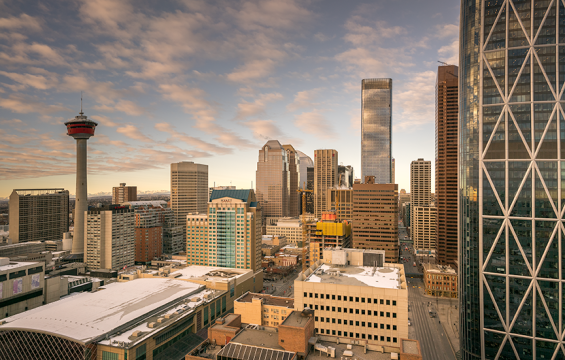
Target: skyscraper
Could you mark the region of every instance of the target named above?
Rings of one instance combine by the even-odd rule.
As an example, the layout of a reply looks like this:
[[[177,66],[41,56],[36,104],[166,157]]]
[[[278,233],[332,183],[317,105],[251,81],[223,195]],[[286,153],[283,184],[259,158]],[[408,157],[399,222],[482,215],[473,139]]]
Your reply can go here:
[[[565,357],[563,346],[564,317],[563,302],[565,252],[563,227],[564,183],[563,161],[565,154],[565,118],[561,103],[565,73],[565,59],[562,44],[565,7],[561,1],[489,1],[463,0],[461,4],[460,71],[460,125],[459,190],[460,328],[462,359],[561,359]]]
[[[175,213],[177,225],[183,225],[183,238],[186,239],[186,217],[188,213],[207,212],[208,194],[208,165],[199,164],[184,161],[177,163],[171,163],[171,207]]]
[[[289,162],[287,153],[278,140],[269,140],[259,151],[259,156],[257,164],[256,181],[257,201],[261,204],[263,211],[263,217],[267,217],[278,218],[288,216],[289,207],[290,185],[290,181]]]
[[[321,219],[322,213],[328,210],[327,197],[327,192],[329,188],[337,184],[338,178],[338,154],[337,150],[327,149],[315,150],[314,185],[314,214],[316,218]]]
[[[414,222],[414,211],[416,207],[423,206],[429,206],[431,201],[431,162],[421,158],[411,162],[410,169],[410,195],[411,213],[410,217]],[[413,226],[410,229],[411,238],[413,238]]]
[[[392,158],[391,163],[391,183],[396,183],[395,180],[395,158]]]
[[[298,156],[299,154],[300,164],[300,169],[299,188],[304,189],[302,188],[306,188],[306,184],[308,180],[307,175],[307,170],[310,166],[312,168],[314,167],[314,163],[311,158],[302,152],[298,150],[297,149]]]
[[[363,179],[367,176],[375,176],[375,183],[387,184],[392,182],[391,175],[391,154],[392,128],[391,124],[392,120],[392,79],[362,79],[361,100],[361,178]]]
[[[120,187],[112,187],[112,204],[121,204],[127,202],[133,201],[137,201],[137,186],[126,186],[126,183],[120,183]]]
[[[300,157],[299,155],[292,145],[283,145],[283,147],[286,151],[289,165],[289,205],[288,216],[292,217],[296,217],[300,215],[300,208],[299,210],[300,200],[299,202],[300,195],[297,190],[299,189],[300,169]]]
[[[9,199],[9,236],[13,243],[34,241],[59,240],[63,238],[63,233],[69,232],[69,190],[59,189],[14,189]]]
[[[436,137],[435,192],[437,212],[437,258],[440,265],[454,265],[457,260],[458,239],[457,234],[457,184],[458,174],[457,169],[458,141],[458,67],[453,65],[439,66],[436,87]]]

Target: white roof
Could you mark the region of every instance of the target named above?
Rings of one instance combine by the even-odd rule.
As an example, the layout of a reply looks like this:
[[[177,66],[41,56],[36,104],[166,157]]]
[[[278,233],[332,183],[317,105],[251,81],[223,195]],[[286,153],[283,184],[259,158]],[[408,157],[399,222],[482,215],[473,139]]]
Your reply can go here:
[[[253,271],[249,269],[240,269],[206,266],[192,265],[178,270],[173,269],[170,276],[174,276],[176,274],[181,274],[181,276],[176,278],[177,279],[188,280],[192,279],[197,280],[204,280],[209,279],[215,281],[226,281],[235,278],[240,277]],[[217,276],[220,274],[224,275],[226,276]]]
[[[203,286],[189,282],[170,279],[151,278],[153,279],[140,279],[121,283],[117,282],[104,286],[102,290],[93,293],[85,292],[18,314],[9,318],[4,319],[7,323],[0,326],[0,330],[19,330],[40,332],[53,334],[79,342],[86,343],[96,339],[117,328],[130,322],[138,321],[146,314],[161,307],[178,301],[200,290]]]
[[[166,207],[167,204],[168,203],[162,200],[155,200],[153,201],[132,201],[123,203],[120,205],[130,205],[135,207],[136,206],[147,206],[149,205],[157,207],[159,206]]]
[[[379,288],[394,289],[399,289],[401,283],[399,269],[392,267],[381,267],[377,268],[373,267],[353,266],[354,265],[336,267],[334,268],[324,263],[314,271],[306,280],[308,282],[318,282],[361,286],[367,286]],[[328,270],[339,269],[341,275],[337,277],[326,273]],[[324,274],[317,274],[318,270],[323,270]]]
[[[0,266],[0,271],[4,271],[17,269],[18,268],[36,264],[39,265],[41,264],[38,262],[18,262],[10,261],[8,265],[4,265]]]

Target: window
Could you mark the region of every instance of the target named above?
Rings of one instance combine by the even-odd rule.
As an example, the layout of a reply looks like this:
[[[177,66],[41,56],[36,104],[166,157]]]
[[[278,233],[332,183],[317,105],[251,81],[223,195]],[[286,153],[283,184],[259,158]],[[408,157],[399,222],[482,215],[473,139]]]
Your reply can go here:
[[[390,312],[387,312],[386,315],[386,317],[390,317]]]
[[[324,318],[322,316],[320,319],[321,322],[324,322]]]
[[[381,318],[382,317],[384,317],[384,313],[382,310],[380,313]]]
[[[312,298],[312,293],[309,293],[309,297]]]
[[[361,335],[363,340],[364,338],[365,340],[366,336],[363,332]]]
[[[393,325],[393,330],[397,330],[397,326],[395,325]]]
[[[380,329],[384,329],[384,324],[380,324]]]
[[[313,294],[315,295],[315,298],[318,298],[318,293]]]
[[[367,298],[367,302],[370,303],[371,303],[371,298]]]
[[[356,333],[355,337],[358,338],[359,338],[359,333]]]
[[[326,299],[329,299],[330,297],[330,295],[328,294],[326,294]]]
[[[304,297],[307,297],[307,293],[305,291],[304,293]]]
[[[395,337],[393,337],[393,342],[396,343],[397,342],[397,338]]]
[[[146,359],[146,344],[143,344],[136,349],[136,360],[141,360]]]
[[[390,330],[390,324],[387,324],[386,327],[387,330]]]
[[[106,351],[102,351],[102,360],[119,360],[119,354]]]
[[[349,299],[350,302],[353,302],[353,297],[350,296]]]
[[[356,321],[355,324],[355,326],[359,326],[359,321]]]
[[[372,323],[368,322],[367,325],[367,327],[371,328]]]
[[[349,322],[350,327],[351,326],[353,326],[353,322],[351,319]]]
[[[396,318],[397,317],[395,312],[394,314],[393,312],[393,318]]]
[[[387,342],[390,342],[390,337],[387,337]]]
[[[386,300],[386,305],[390,305],[390,300]]]
[[[384,300],[382,299],[380,299],[380,304],[383,305],[384,304]]]
[[[370,333],[368,336],[369,341],[370,340],[372,339],[372,335]]]
[[[359,297],[355,297],[355,302],[359,302]]]
[[[332,323],[336,324],[334,323],[336,323],[336,319],[334,318],[332,318]]]
[[[335,295],[332,295],[332,300],[335,300],[336,296],[335,298]]]
[[[332,307],[332,312],[335,312],[335,307]]]
[[[332,335],[336,335],[336,331],[334,330],[332,330]]]
[[[393,307],[394,306],[396,306],[396,302],[394,299],[392,302]]]
[[[338,336],[341,336],[341,331],[338,331]]]
[[[341,312],[341,307],[336,308],[338,309],[338,312]]]
[[[315,310],[318,310],[318,305],[315,305]]]
[[[339,324],[341,324],[341,319],[338,319],[337,322]]]
[[[338,300],[341,301],[341,295],[338,295]]]
[[[359,314],[359,309],[355,309],[355,313],[358,314]]]
[[[326,318],[326,322],[329,323],[330,321],[330,319],[328,318]]]
[[[351,307],[349,310],[350,315],[351,314],[353,314],[353,310]]]
[[[361,322],[361,326],[364,327],[365,327],[365,322]]]
[[[315,320],[316,321],[318,321],[318,317],[316,315]]]

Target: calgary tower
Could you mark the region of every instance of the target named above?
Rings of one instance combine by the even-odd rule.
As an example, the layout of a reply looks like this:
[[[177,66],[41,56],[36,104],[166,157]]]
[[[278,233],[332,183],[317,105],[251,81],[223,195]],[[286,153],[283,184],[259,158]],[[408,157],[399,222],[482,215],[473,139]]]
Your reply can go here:
[[[82,98],[80,115],[65,123],[67,127],[67,135],[76,139],[77,147],[76,146],[77,160],[76,183],[75,216],[74,217],[74,233],[72,245],[72,254],[85,254],[85,226],[84,221],[85,217],[85,213],[88,209],[87,196],[87,142],[90,137],[94,135],[95,129],[98,124],[86,117],[82,111]],[[86,260],[86,255],[83,256]]]

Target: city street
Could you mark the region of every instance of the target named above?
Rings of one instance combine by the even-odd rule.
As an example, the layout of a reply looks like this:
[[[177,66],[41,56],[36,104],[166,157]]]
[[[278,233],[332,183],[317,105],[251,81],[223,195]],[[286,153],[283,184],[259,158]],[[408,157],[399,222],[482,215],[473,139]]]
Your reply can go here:
[[[293,297],[294,293],[294,281],[297,277],[301,269],[297,269],[289,275],[287,277],[277,281],[265,281],[263,285],[265,289],[265,292],[274,296],[289,297]],[[272,293],[272,288],[274,290]]]

